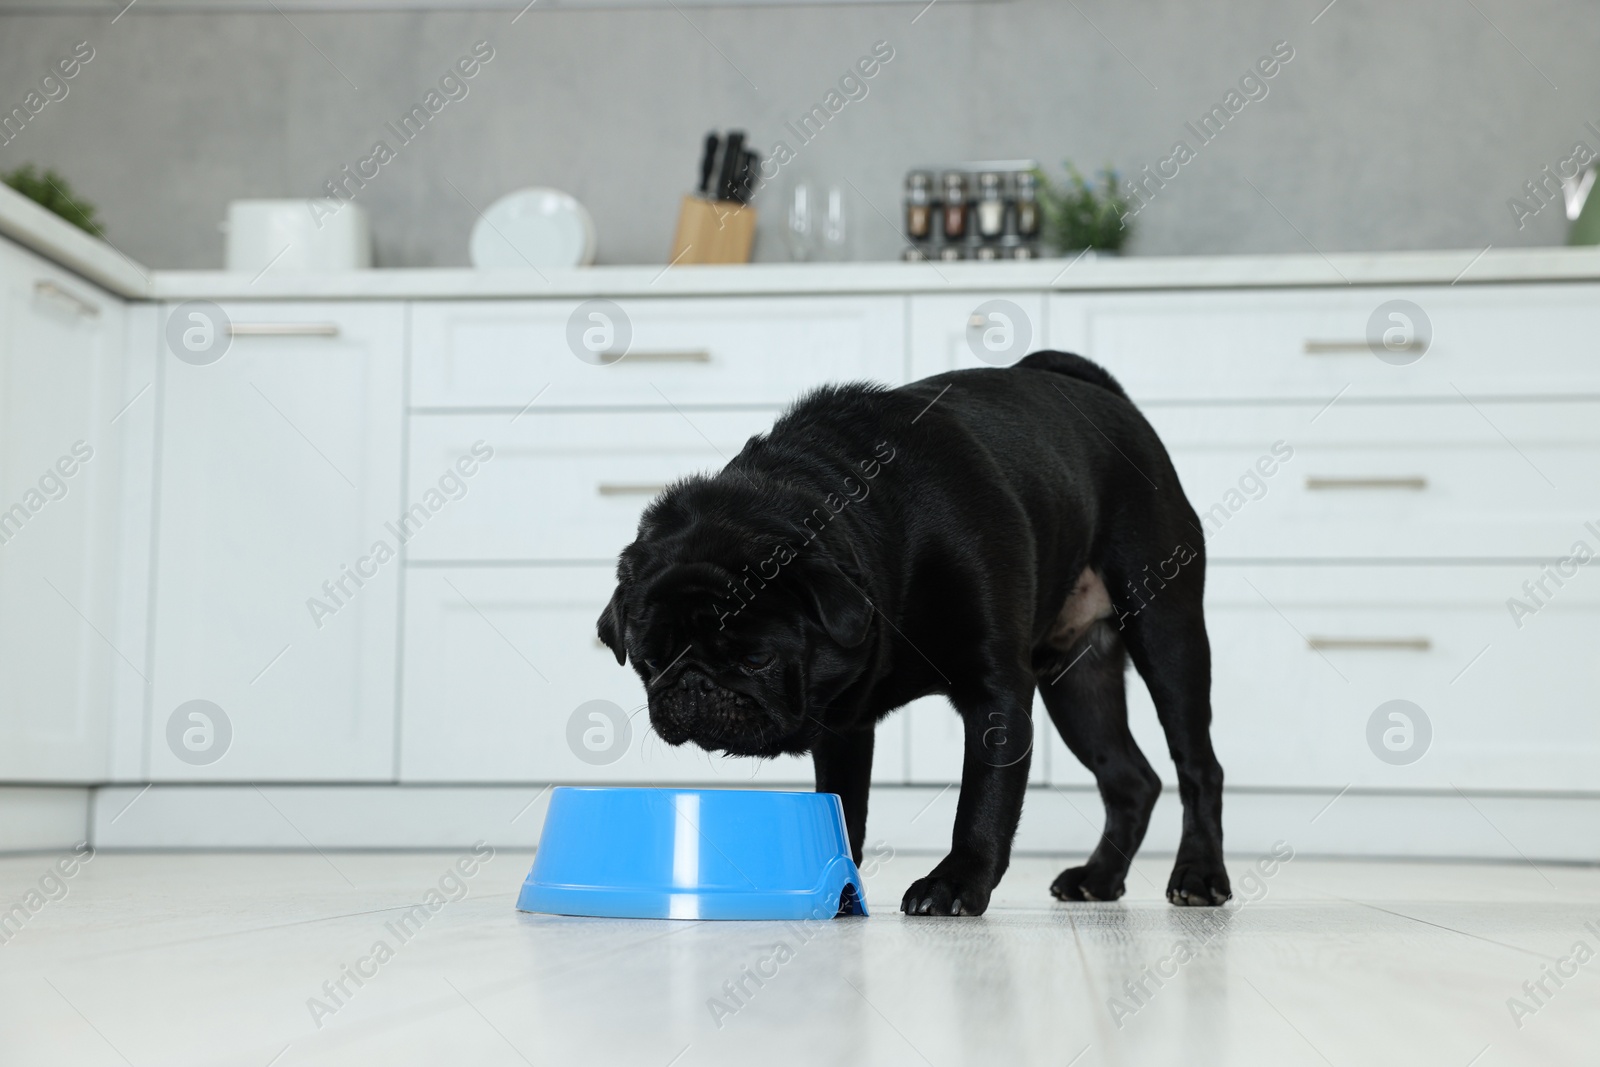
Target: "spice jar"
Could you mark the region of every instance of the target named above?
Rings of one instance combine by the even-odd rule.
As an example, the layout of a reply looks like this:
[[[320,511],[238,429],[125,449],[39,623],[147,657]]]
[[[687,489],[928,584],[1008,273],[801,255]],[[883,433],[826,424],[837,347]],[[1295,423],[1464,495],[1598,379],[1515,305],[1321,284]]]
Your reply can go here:
[[[943,233],[946,241],[960,241],[967,235],[969,222],[968,188],[966,175],[959,171],[948,171],[943,176]]]
[[[979,176],[979,189],[976,207],[976,221],[979,235],[987,240],[998,238],[1004,230],[1006,211],[1002,175],[995,172],[985,172]]]
[[[1015,208],[1015,226],[1017,235],[1025,240],[1030,240],[1037,237],[1040,231],[1041,218],[1037,195],[1037,177],[1033,172],[1024,171],[1016,173]]]
[[[914,241],[926,241],[932,236],[933,194],[933,179],[930,173],[923,171],[913,171],[906,175],[905,189],[906,233]]]

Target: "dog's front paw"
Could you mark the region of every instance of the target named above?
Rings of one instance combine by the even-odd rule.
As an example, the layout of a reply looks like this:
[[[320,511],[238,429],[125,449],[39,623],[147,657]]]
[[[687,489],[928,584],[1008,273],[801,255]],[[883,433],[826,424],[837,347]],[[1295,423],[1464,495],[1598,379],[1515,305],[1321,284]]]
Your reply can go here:
[[[1064,901],[1115,901],[1125,894],[1124,875],[1087,865],[1063,871],[1051,885],[1050,891],[1056,899]]]
[[[1167,898],[1170,903],[1181,906],[1220,906],[1232,897],[1229,878],[1223,863],[1219,860],[1189,862],[1180,860],[1172,872],[1167,891]]]
[[[936,872],[914,882],[906,892],[902,900],[901,911],[909,915],[950,916],[975,916],[983,914],[988,905],[993,884],[986,879]]]

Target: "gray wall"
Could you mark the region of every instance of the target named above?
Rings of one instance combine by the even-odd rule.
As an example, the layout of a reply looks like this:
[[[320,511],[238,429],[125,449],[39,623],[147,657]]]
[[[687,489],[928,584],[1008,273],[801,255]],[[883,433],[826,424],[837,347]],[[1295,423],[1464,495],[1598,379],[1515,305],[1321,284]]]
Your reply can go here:
[[[96,56],[0,153],[0,168],[31,160],[59,168],[103,210],[111,239],[131,257],[164,268],[218,267],[223,251],[216,224],[232,198],[315,195],[342,164],[352,164],[478,40],[489,41],[496,56],[359,195],[373,216],[383,266],[463,265],[474,211],[520,185],[552,185],[575,193],[596,215],[602,263],[664,263],[680,196],[693,181],[700,138],[709,127],[745,126],[763,149],[784,137],[799,154],[757,200],[765,209],[757,259],[783,259],[780,196],[792,175],[853,183],[868,203],[853,203],[860,258],[894,257],[902,172],[917,162],[1024,156],[1137,169],[1167,156],[1185,131],[1279,40],[1290,41],[1296,56],[1140,213],[1131,251],[1145,254],[1460,248],[1561,243],[1566,223],[1557,204],[1519,228],[1506,202],[1546,165],[1555,166],[1579,139],[1600,149],[1600,43],[1600,19],[1584,0],[1421,4],[1339,0],[1312,25],[1325,0],[1184,3],[1179,0],[1003,0],[986,4],[939,2],[913,23],[919,4],[569,11],[536,7],[512,25],[512,11],[348,14],[188,14],[0,15],[0,110],[9,111],[78,40],[90,41]],[[890,41],[896,57],[803,149],[782,126],[807,111],[876,40]]]

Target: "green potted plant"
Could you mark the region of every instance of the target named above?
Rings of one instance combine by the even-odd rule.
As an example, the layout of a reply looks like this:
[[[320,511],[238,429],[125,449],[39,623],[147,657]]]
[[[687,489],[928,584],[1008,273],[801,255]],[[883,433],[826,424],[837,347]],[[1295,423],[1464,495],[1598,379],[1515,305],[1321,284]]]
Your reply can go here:
[[[24,164],[0,175],[0,180],[14,190],[96,237],[103,236],[104,228],[98,218],[95,206],[79,198],[62,175],[51,169],[40,171],[32,164]]]
[[[1110,167],[1100,170],[1097,182],[1091,182],[1072,162],[1065,162],[1065,181],[1057,185],[1042,171],[1036,171],[1044,217],[1044,235],[1047,242],[1063,253],[1074,253],[1086,248],[1114,254],[1122,248],[1131,233],[1128,217],[1129,201],[1119,189],[1120,175]]]

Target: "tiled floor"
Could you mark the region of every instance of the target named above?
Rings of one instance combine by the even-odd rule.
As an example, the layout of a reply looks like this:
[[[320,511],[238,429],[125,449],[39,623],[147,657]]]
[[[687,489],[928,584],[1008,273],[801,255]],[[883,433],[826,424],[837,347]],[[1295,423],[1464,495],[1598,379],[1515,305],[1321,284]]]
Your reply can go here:
[[[1553,866],[1365,863],[1291,859],[1247,888],[1254,900],[1216,912],[1176,910],[1159,899],[1167,861],[1153,857],[1140,862],[1122,903],[1057,905],[1044,892],[1062,859],[1019,857],[983,919],[905,919],[894,910],[903,888],[933,862],[926,854],[889,857],[868,875],[873,917],[809,925],[583,920],[516,914],[511,903],[531,857],[501,852],[461,879],[452,854],[102,854],[32,902],[41,905],[0,948],[0,1064],[22,1065],[514,1065],[518,1064],[743,1065],[1170,1064],[1496,1065],[1600,1063],[1600,958],[1571,958],[1576,942],[1600,951],[1600,869]],[[0,907],[26,898],[56,858],[40,854],[0,859]],[[442,885],[432,913],[402,929],[400,917]],[[1234,886],[1242,892],[1251,857],[1233,857]],[[358,966],[370,975],[358,986],[343,969]],[[1509,997],[1530,1009],[1513,1019]]]

